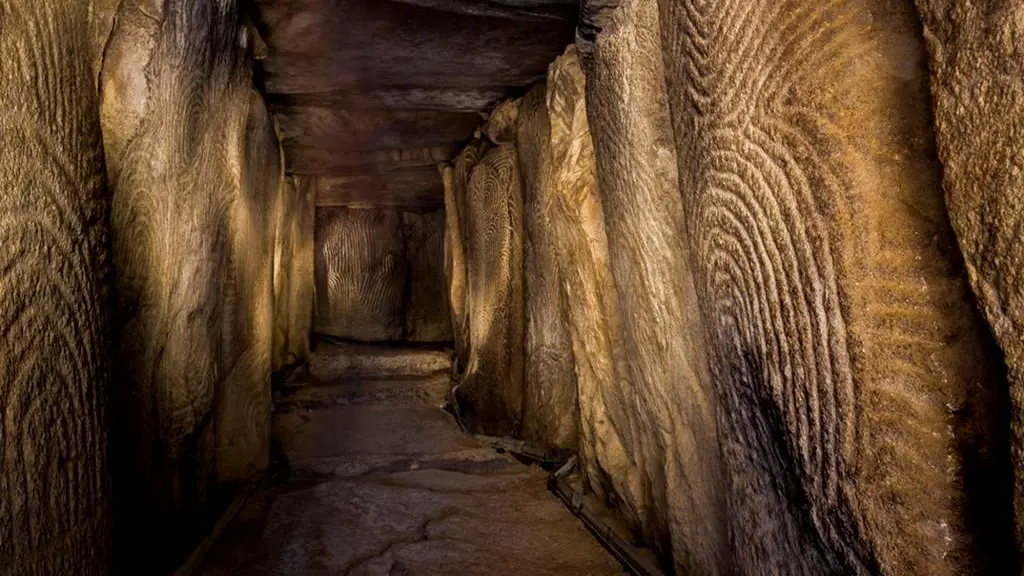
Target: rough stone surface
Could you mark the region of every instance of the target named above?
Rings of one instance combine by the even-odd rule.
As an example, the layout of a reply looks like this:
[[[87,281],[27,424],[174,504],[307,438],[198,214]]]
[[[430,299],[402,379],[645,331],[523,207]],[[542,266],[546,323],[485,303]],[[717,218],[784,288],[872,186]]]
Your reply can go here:
[[[450,342],[453,338],[444,276],[443,247],[443,216],[442,212],[418,213],[372,208],[319,208],[317,215],[316,250],[317,309],[315,330],[319,333],[360,341]]]
[[[1009,372],[1012,413],[1012,465],[1015,472],[1014,507],[1018,549],[1024,551],[1024,276],[1024,247],[1020,232],[1024,217],[1024,178],[1020,160],[1024,139],[1024,61],[1024,6],[1008,1],[980,3],[952,2],[945,0],[918,0],[930,60],[936,133],[949,212],[966,264],[967,273],[981,307],[1004,353]]]
[[[92,36],[91,41],[93,56],[92,71],[94,82],[98,85],[107,43],[109,41],[121,0],[91,0],[87,4],[89,8],[89,20]]]
[[[0,573],[31,576],[74,574],[97,576],[108,573],[110,557],[110,507],[108,499],[106,402],[109,370],[109,207],[102,169],[102,148],[94,83],[88,2],[13,0],[0,5],[0,197]]]
[[[628,388],[607,390],[608,426],[600,437],[604,447],[595,451],[589,478],[592,486],[614,496],[624,514],[639,526],[647,540],[665,556],[671,555],[679,572],[709,574],[728,572],[728,531],[716,418],[716,397],[704,355],[700,313],[688,260],[683,206],[676,183],[675,154],[666,103],[657,5],[654,0],[634,0],[600,15],[601,32],[594,41],[578,38],[587,78],[586,97],[588,119],[596,157],[597,179],[607,229],[608,259],[618,292],[623,352],[628,362]]]
[[[400,210],[413,210],[420,212],[436,210],[443,206],[442,183],[438,181],[435,166],[396,167],[387,171],[368,175],[362,174],[317,177],[317,205],[323,207],[341,206],[390,208]]]
[[[468,326],[465,370],[455,392],[468,425],[475,432],[501,436],[519,433],[521,422],[523,374],[523,339],[524,335],[522,247],[522,201],[515,144],[505,144],[486,149],[479,161],[468,174],[464,202],[459,205],[459,216],[466,266],[466,290],[465,313]],[[455,180],[465,178],[467,166],[459,166],[457,161]],[[471,144],[467,155],[475,156],[476,144]]]
[[[579,450],[592,478],[599,479],[599,454],[621,454],[617,430],[608,421],[608,403],[623,406],[629,376],[622,345],[617,292],[608,263],[608,249],[601,203],[596,186],[594,152],[587,122],[584,97],[585,81],[574,45],[550,67],[546,85],[534,89],[526,96],[519,118],[519,151],[527,201],[527,246],[533,258],[526,266],[527,306],[527,374],[537,374],[524,383],[524,437],[544,444],[575,447],[579,433]]]
[[[235,176],[238,187],[228,206],[227,234],[228,238],[226,276],[221,287],[222,315],[218,373],[221,377],[216,394],[214,420],[217,482],[239,484],[266,469],[269,463],[270,405],[270,382],[274,308],[273,277],[274,224],[273,212],[281,184],[280,146],[265,107],[259,94],[251,90],[247,105],[249,113],[243,131],[232,144],[238,147],[229,154],[243,160],[235,166],[239,171]]]
[[[443,164],[439,166],[445,188],[445,216],[444,261],[445,273],[448,283],[454,341],[459,362],[457,369],[460,374],[464,371],[469,359],[469,304],[467,268],[467,251],[466,232],[468,224],[469,208],[466,204],[470,174],[480,159],[484,145],[479,142],[473,142],[461,151],[450,164]]]
[[[401,214],[392,210],[341,208],[320,208],[316,216],[316,282],[317,308],[314,329],[319,333],[363,341],[398,341],[402,339],[405,324],[404,311],[408,270],[404,258]]]
[[[241,24],[236,2],[197,3],[178,0],[152,2],[122,1],[106,51],[101,78],[101,120],[112,199],[113,244],[118,287],[117,319],[119,345],[113,394],[116,431],[113,445],[116,547],[125,550],[121,569],[138,572],[132,562],[145,561],[147,571],[168,569],[185,554],[212,511],[213,489],[264,468],[267,456],[272,302],[271,251],[274,229],[270,216],[280,176],[273,132],[258,96],[253,92],[249,46],[253,39]],[[174,536],[158,540],[149,536],[156,531]]]
[[[510,571],[542,575],[584,574],[593,576],[622,574],[621,568],[545,486],[545,473],[485,447],[463,433],[440,407],[451,381],[445,375],[396,380],[381,372],[373,380],[351,379],[343,372],[323,369],[318,379],[299,382],[277,401],[275,432],[290,466],[287,481],[252,497],[196,574],[366,574],[504,574]],[[419,351],[395,351],[395,355],[421,356]],[[363,353],[347,350],[351,358]]]
[[[997,362],[983,346],[983,329],[974,309],[945,210],[931,129],[924,47],[911,1],[853,0],[824,4],[802,0],[704,3],[663,1],[661,25],[687,235],[718,407],[726,495],[733,569],[742,573],[769,572],[808,574],[865,572],[955,574],[977,570],[1000,556],[984,532],[1002,523],[1007,504],[988,499],[1000,483],[987,475],[1000,381]],[[984,526],[971,526],[972,514],[982,514]]]
[[[281,120],[289,168],[295,174],[315,174],[334,182],[321,197],[323,205],[358,202],[401,209],[439,207],[443,200],[443,185],[434,165],[451,158],[455,149],[472,137],[486,113],[512,90],[523,88],[542,78],[551,59],[572,39],[576,2],[557,0],[482,2],[462,0],[257,0],[253,14],[269,49],[263,64],[263,81],[272,110]]]
[[[414,351],[362,344],[343,344],[328,342],[319,342],[314,355],[308,365],[308,376],[315,382],[325,382],[333,378],[364,379],[376,376],[398,379],[402,378],[433,375],[451,371],[451,354],[442,350],[421,349]]]
[[[489,115],[488,120],[482,131],[493,144],[511,144],[516,143],[519,111],[521,103],[520,99],[510,99],[499,103]]]
[[[442,408],[452,387],[470,430],[578,450],[586,501],[614,507],[634,537],[655,548],[668,572],[684,574],[1020,574],[1024,537],[1024,306],[1020,142],[1024,134],[1024,9],[1014,3],[941,0],[584,0],[574,46],[548,65],[570,39],[576,11],[573,0],[103,0],[8,0],[0,5],[0,447],[0,575],[169,573],[205,533],[228,500],[268,469],[275,434],[275,484],[256,493],[199,573],[295,574],[614,574],[621,570],[543,487],[544,475],[472,440]],[[313,323],[325,336],[308,364]],[[287,367],[282,382],[271,390],[270,371]]]
[[[408,212],[402,214],[405,255],[409,270],[405,323],[405,338],[412,342],[452,342],[453,336],[447,283],[444,273],[444,214],[443,209],[423,214]]]
[[[560,223],[554,213],[557,191],[551,190],[551,135],[547,106],[545,84],[533,88],[522,100],[519,116],[517,142],[524,203],[524,308],[525,320],[523,408],[523,438],[538,445],[575,448],[578,438],[579,408],[574,361],[565,301],[557,258],[556,228]]]
[[[280,184],[277,211],[277,227],[274,257],[274,345],[272,366],[274,370],[306,360],[310,351],[309,335],[312,328],[315,293],[314,284],[314,227],[315,223],[314,190],[310,179],[284,178]]]

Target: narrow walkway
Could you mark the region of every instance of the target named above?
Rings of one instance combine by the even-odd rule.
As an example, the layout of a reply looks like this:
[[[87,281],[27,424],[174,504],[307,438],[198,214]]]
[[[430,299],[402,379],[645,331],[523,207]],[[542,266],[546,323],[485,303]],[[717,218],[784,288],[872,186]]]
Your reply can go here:
[[[545,487],[546,472],[497,453],[462,434],[453,419],[441,409],[449,384],[450,363],[445,353],[430,351],[398,351],[322,344],[307,371],[276,397],[274,436],[287,460],[287,480],[252,495],[195,573],[206,575],[242,574],[307,575],[619,575],[623,569]]]

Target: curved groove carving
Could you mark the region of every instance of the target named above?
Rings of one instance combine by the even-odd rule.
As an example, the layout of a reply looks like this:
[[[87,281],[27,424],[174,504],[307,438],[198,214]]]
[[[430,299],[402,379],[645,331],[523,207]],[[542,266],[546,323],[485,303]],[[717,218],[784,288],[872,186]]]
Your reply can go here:
[[[972,555],[964,530],[964,505],[957,494],[963,477],[958,446],[970,432],[956,426],[955,411],[986,408],[966,395],[970,385],[994,382],[955,258],[942,251],[940,238],[950,239],[935,162],[927,139],[911,136],[930,133],[924,72],[919,63],[921,49],[912,8],[867,0],[702,3],[689,0],[671,4],[663,11],[669,84],[687,228],[720,408],[723,451],[730,478],[728,495],[738,571],[956,573]]]
[[[484,147],[482,143],[474,142],[469,145],[458,154],[450,166],[441,166],[445,189],[445,268],[449,286],[449,294],[456,351],[459,359],[459,370],[464,371],[469,359],[469,327],[468,310],[469,302],[466,255],[467,251],[465,233],[468,222],[467,190],[472,169],[478,164]]]
[[[466,256],[467,301],[465,311],[468,321],[468,355],[464,377],[456,392],[469,425],[477,431],[497,435],[510,435],[518,432],[521,424],[523,361],[522,205],[515,145],[503,145],[489,149],[472,170],[465,193],[465,201],[460,204],[460,217]],[[457,159],[455,176],[457,189],[462,168]],[[475,154],[473,148],[463,154]]]
[[[397,341],[403,338],[406,282],[408,272],[404,257],[401,214],[390,210],[337,208],[320,208],[316,217],[316,238],[318,269],[316,331],[350,339],[368,341]]]
[[[657,0],[633,0],[620,3],[598,2],[603,8],[588,11],[602,31],[591,40],[580,36],[577,41],[586,74],[586,110],[596,159],[597,182],[606,229],[608,260],[618,293],[621,348],[628,361],[623,389],[606,391],[608,417],[616,432],[604,434],[588,474],[621,503],[620,509],[663,556],[672,556],[678,573],[729,574],[728,519],[717,420],[718,403],[707,364],[699,304],[688,259],[683,204],[677,184],[676,156],[666,99]]]
[[[102,152],[93,79],[87,4],[14,0],[0,8],[0,51],[4,54],[0,79],[0,241],[0,572],[31,575],[79,574],[100,576],[110,570],[110,509],[108,494],[106,399],[109,376],[108,289],[110,264],[108,210],[102,170]]]
[[[220,482],[234,482],[265,465],[265,407],[269,408],[269,316],[272,312],[268,215],[272,199],[267,189],[278,181],[276,162],[267,162],[272,136],[263,107],[254,99],[248,37],[240,23],[237,3],[161,0],[152,6],[123,1],[108,45],[101,75],[101,118],[112,202],[113,247],[117,279],[118,360],[113,403],[118,419],[114,447],[116,547],[136,552],[125,556],[120,571],[139,572],[130,562],[146,561],[145,571],[161,571],[177,564],[209,517],[212,491]],[[156,528],[174,537],[157,541],[150,537]],[[217,405],[220,400],[239,404],[235,407]]]

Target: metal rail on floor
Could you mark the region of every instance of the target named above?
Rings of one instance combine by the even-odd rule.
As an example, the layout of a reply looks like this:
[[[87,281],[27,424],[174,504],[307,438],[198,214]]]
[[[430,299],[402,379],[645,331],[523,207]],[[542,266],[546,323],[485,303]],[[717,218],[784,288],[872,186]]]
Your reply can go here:
[[[578,460],[574,454],[557,470],[548,477],[548,488],[557,495],[575,516],[579,518],[604,547],[634,576],[663,576],[662,571],[641,554],[638,548],[630,544],[618,536],[610,525],[601,520],[592,508],[586,505],[583,494],[577,491],[568,483],[567,478],[577,466]]]
[[[578,466],[578,457],[570,451],[561,449],[544,450],[516,438],[487,436],[476,434],[469,434],[475,439],[501,452],[507,453],[542,464],[559,466],[548,478],[547,486],[588,529],[603,546],[634,576],[664,576],[663,572],[641,553],[640,549],[619,537],[610,525],[599,518],[595,510],[586,504],[582,493],[575,490],[566,479]],[[469,433],[462,420],[453,388],[450,392],[448,401],[444,407],[453,417],[457,424],[464,433]]]

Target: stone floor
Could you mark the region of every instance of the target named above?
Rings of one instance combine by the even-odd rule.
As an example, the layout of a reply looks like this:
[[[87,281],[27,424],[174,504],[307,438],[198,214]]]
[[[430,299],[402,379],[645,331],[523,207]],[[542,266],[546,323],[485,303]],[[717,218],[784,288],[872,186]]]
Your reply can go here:
[[[623,569],[545,487],[546,472],[497,453],[462,434],[453,419],[441,409],[449,384],[450,363],[443,352],[422,350],[382,351],[364,347],[321,345],[309,368],[277,393],[273,435],[288,463],[280,481],[251,495],[221,538],[217,540],[195,573],[206,575],[244,574],[305,575],[619,575]]]

